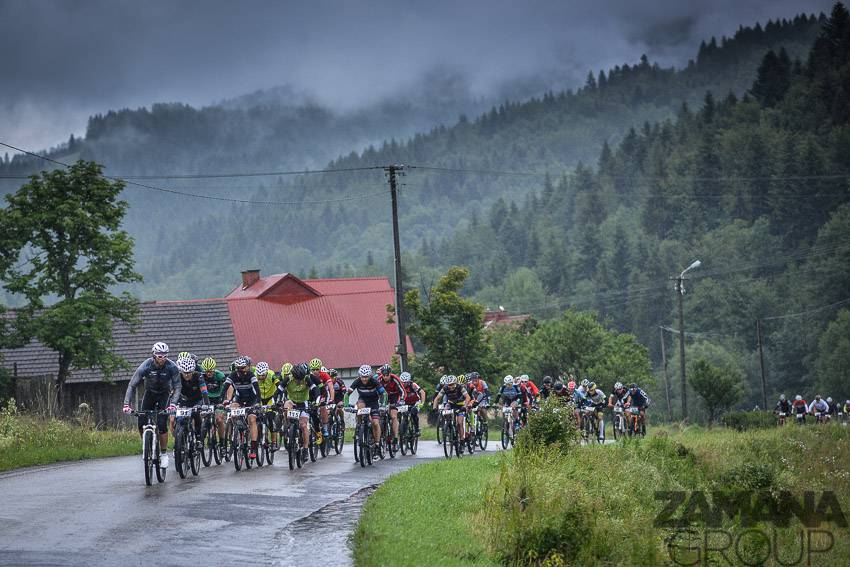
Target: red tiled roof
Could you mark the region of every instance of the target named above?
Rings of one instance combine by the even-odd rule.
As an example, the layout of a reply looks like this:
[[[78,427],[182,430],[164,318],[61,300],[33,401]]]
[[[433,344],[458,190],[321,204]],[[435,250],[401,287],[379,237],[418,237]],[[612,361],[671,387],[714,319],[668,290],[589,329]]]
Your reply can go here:
[[[250,356],[256,361],[265,360],[275,369],[285,361],[300,362],[319,356],[327,367],[350,368],[363,364],[378,365],[388,362],[395,352],[396,329],[394,324],[387,324],[386,304],[395,304],[394,291],[387,278],[353,278],[302,280],[290,274],[280,274],[262,278],[246,289],[236,288],[226,298],[239,351]],[[408,338],[408,350],[412,353],[412,346]]]

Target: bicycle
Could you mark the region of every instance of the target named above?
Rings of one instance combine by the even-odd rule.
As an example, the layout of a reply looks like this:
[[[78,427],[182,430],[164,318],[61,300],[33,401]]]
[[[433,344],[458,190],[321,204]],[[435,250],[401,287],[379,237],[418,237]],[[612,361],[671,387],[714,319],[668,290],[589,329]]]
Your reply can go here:
[[[467,452],[471,455],[473,454],[477,443],[475,436],[475,432],[477,428],[477,412],[472,408],[467,410],[464,422],[464,426],[466,434],[465,439],[465,443],[467,448]]]
[[[215,414],[219,406],[213,406],[201,412],[202,417],[201,454],[204,467],[210,467],[213,461],[218,465],[223,461],[226,444],[223,448],[222,446],[224,440],[220,438],[215,418]]]
[[[159,438],[159,432],[156,424],[156,420],[159,414],[168,415],[167,411],[147,410],[129,412],[135,416],[145,416],[146,422],[142,427],[142,445],[145,480],[146,485],[151,486],[153,481],[154,471],[158,482],[161,483],[165,481],[166,475],[166,469],[160,467],[160,460],[161,450]]]
[[[585,406],[580,409],[581,425],[581,434],[584,444],[589,444],[592,439],[596,438],[597,427],[595,411],[593,406]]]
[[[617,403],[613,409],[613,419],[612,423],[613,431],[613,435],[615,440],[625,437],[626,433],[624,410],[621,404]]]
[[[418,447],[418,435],[414,428],[412,415],[410,412],[411,406],[405,405],[399,405],[397,408],[399,415],[399,444],[402,455],[404,455],[409,451],[411,455],[415,455]]]
[[[501,444],[504,451],[510,446],[513,445],[515,440],[514,433],[515,429],[512,429],[512,424],[514,421],[512,414],[514,410],[509,406],[503,406],[502,410],[503,420],[503,424],[501,434]]]
[[[303,440],[300,427],[300,420],[302,409],[287,409],[286,414],[287,421],[284,436],[284,445],[288,455],[288,464],[290,470],[299,469],[303,466],[301,451],[303,447]]]
[[[369,407],[357,408],[348,407],[344,410],[349,413],[354,413],[356,417],[354,444],[354,448],[355,460],[364,468],[368,465],[372,466],[373,458],[371,449],[372,443],[371,410]]]
[[[272,434],[280,432],[278,408],[277,404],[269,404],[257,408],[258,412],[263,413],[263,415],[257,415],[258,437],[257,463],[261,468],[264,459],[271,466],[274,461],[275,453],[278,449],[272,441]],[[268,426],[268,419],[271,414],[272,418],[272,427]]]
[[[630,424],[629,435],[634,437],[639,435],[643,437],[646,434],[645,423],[638,407],[629,407],[630,417]]]
[[[389,453],[390,458],[395,458],[395,448],[391,425],[390,408],[395,406],[382,406],[379,408],[380,418],[381,436],[378,445],[378,455],[381,460],[385,459],[385,454]]]
[[[342,414],[339,412],[340,404],[333,404],[332,408],[333,412],[330,421],[332,445],[336,455],[341,453],[344,446],[345,434],[345,421]]]
[[[816,424],[820,424],[825,423],[826,420],[823,412],[816,411],[815,413],[814,411],[815,421]]]
[[[249,457],[250,443],[250,435],[247,417],[249,408],[243,407],[230,409],[228,419],[230,423],[231,439],[231,449],[235,470],[241,471],[243,464],[249,469],[253,467]]]
[[[786,423],[786,415],[788,415],[784,412],[777,412],[778,427],[779,426],[784,426]]]
[[[481,451],[486,451],[489,440],[489,427],[487,417],[487,411],[485,407],[484,412],[484,417],[478,416],[476,420],[475,438]]]
[[[174,456],[175,468],[181,479],[186,478],[189,468],[193,476],[197,476],[199,472],[203,448],[195,428],[193,414],[203,410],[207,406],[196,406],[192,407],[178,407],[175,411],[174,446]]]
[[[463,453],[460,443],[459,433],[458,433],[456,421],[457,410],[450,408],[445,408],[440,411],[443,418],[443,430],[442,434],[443,442],[443,448],[446,459],[451,459],[453,452],[460,459]]]
[[[805,425],[806,423],[806,414],[801,412],[798,412],[795,414],[795,418],[797,425]]]

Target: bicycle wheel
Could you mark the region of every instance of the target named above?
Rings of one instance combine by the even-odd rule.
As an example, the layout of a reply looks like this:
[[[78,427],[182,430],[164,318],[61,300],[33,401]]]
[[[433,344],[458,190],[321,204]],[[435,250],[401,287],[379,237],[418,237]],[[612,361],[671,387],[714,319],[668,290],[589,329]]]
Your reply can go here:
[[[443,420],[441,415],[438,420],[436,432],[436,440],[438,445],[442,444],[441,434],[443,427]]]
[[[288,454],[288,465],[290,470],[294,470],[296,463],[296,454],[298,450],[297,443],[297,427],[294,425],[290,425],[287,429],[285,444],[286,450]]]
[[[266,460],[269,466],[272,466],[274,461],[276,451],[270,438],[266,443],[264,448]],[[280,435],[278,433],[278,438]]]
[[[317,459],[317,453],[318,453],[316,441],[316,436],[315,432],[311,428],[309,438],[309,446],[308,450],[309,456],[311,462],[315,462]]]
[[[193,476],[198,476],[201,465],[203,450],[200,442],[195,436],[194,432],[190,432],[190,437],[188,446],[189,450],[189,459],[191,470]]]
[[[509,428],[509,422],[505,421],[501,430],[501,434],[500,438],[501,444],[503,450],[507,450],[510,443]]]
[[[216,465],[220,465],[223,458],[223,447],[221,441],[222,441],[219,437],[217,424],[213,423],[213,428],[210,432],[209,440],[211,444],[210,450]]]
[[[387,431],[385,435],[387,451],[390,457],[394,460],[396,452],[396,441],[392,434],[392,426],[390,420],[388,419],[387,427]]]
[[[482,451],[486,451],[488,445],[489,437],[489,427],[485,418],[484,420],[480,420],[480,433],[478,437],[478,445]]]
[[[256,453],[256,462],[258,467],[263,467],[265,460],[265,450],[267,446],[267,427],[265,423],[258,423],[258,441],[259,441]]]
[[[236,471],[240,471],[243,465],[245,453],[241,444],[241,438],[239,428],[233,427],[232,441],[230,445],[231,447],[233,462]]]
[[[154,460],[153,456],[154,446],[153,432],[149,429],[144,432],[143,439],[143,457],[145,480],[146,485],[151,486],[153,481],[153,476]]]
[[[210,427],[209,419],[205,419],[202,426],[203,430],[199,450],[201,454],[203,465],[204,467],[208,467],[212,464],[214,451],[213,446],[214,442],[211,435],[212,431]]]
[[[364,425],[364,436],[363,434],[364,443],[361,447],[361,460],[365,454],[366,463],[371,466],[373,461],[372,448],[371,449],[372,441],[372,433],[371,424],[367,424],[369,425]],[[361,461],[361,467],[362,465],[362,459]]]
[[[613,435],[615,442],[620,437],[619,433],[620,419],[618,414],[614,414],[613,425]]]
[[[444,454],[446,459],[451,459],[454,446],[453,441],[451,435],[451,426],[446,422],[443,429],[443,446]]]
[[[355,462],[359,463],[360,461],[361,432],[362,427],[358,419],[357,425],[356,423],[353,443],[353,447]]]
[[[189,467],[187,462],[186,447],[186,441],[183,426],[178,425],[175,436],[174,447],[174,464],[177,472],[181,479],[185,478]]]
[[[400,451],[403,456],[407,454],[407,449],[408,441],[407,437],[408,423],[408,414],[404,413],[401,418],[400,416],[399,423],[399,447]]]
[[[411,455],[416,455],[418,447],[418,440],[419,438],[415,433],[410,436],[410,451]]]
[[[227,419],[225,426],[225,436],[222,440],[222,453],[226,462],[230,462],[233,457],[233,425],[231,419]]]
[[[334,443],[334,451],[338,456],[342,451],[344,446],[345,432],[345,424],[343,418],[337,414],[335,420]]]
[[[253,465],[252,461],[255,460],[249,457],[251,445],[250,435],[246,424],[241,432],[241,437],[240,442],[242,447],[243,453],[243,458],[245,463],[246,469],[251,469]]]
[[[165,482],[167,469],[159,466],[161,462],[160,458],[161,452],[160,450],[158,436],[156,437],[155,444],[154,454],[156,457],[156,464],[155,468],[157,480],[160,483]]]

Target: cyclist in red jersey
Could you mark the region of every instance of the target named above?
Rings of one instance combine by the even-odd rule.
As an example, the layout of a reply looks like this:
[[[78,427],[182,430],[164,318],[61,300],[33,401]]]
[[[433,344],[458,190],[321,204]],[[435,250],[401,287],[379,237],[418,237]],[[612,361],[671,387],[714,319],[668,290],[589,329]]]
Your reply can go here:
[[[404,386],[399,377],[391,372],[391,368],[387,363],[380,368],[379,374],[382,384],[388,395],[388,402],[390,405],[391,426],[393,438],[393,442],[396,446],[398,442],[398,413],[396,409],[391,407],[406,397],[406,391]]]
[[[318,432],[317,437],[317,444],[321,445],[325,436],[329,435],[329,419],[328,410],[326,404],[334,402],[334,394],[333,379],[324,367],[320,359],[314,358],[309,363],[311,375],[321,381],[322,387],[320,395],[317,400],[321,419],[321,428]]]
[[[336,413],[341,416],[344,416],[344,408],[342,403],[345,396],[350,394],[354,391],[345,385],[344,381],[339,375],[337,369],[329,369],[328,373],[333,380],[332,385],[334,393],[333,403],[337,404]]]
[[[400,380],[404,386],[405,392],[404,403],[409,406],[409,410],[414,428],[416,436],[420,436],[419,419],[419,411],[424,403],[426,398],[426,393],[424,389],[420,387],[417,383],[412,381],[412,378],[409,372],[402,372],[400,376]]]

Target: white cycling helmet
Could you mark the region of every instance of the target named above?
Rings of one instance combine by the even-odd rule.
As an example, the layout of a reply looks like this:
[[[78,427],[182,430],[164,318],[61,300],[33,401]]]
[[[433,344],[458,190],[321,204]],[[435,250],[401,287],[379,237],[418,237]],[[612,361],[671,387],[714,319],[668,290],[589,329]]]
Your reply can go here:
[[[616,390],[622,389],[624,387],[622,383],[618,381],[618,382],[615,383],[614,388]]]
[[[328,369],[324,366],[322,366],[320,370],[321,372],[328,373]]]
[[[519,376],[515,377],[514,376],[513,381],[514,385],[520,385],[521,383],[521,377]]]
[[[802,400],[802,396],[798,394],[798,395],[795,396],[795,401],[800,401]]]
[[[580,385],[585,388],[586,388],[589,386],[590,382],[588,379],[583,379],[582,381],[581,379]]]
[[[401,382],[406,383],[411,381],[412,377],[410,373],[408,372],[402,372],[399,377],[401,381]]]
[[[195,371],[196,367],[196,363],[194,359],[190,357],[178,358],[176,364],[180,372],[185,373],[190,373]]]
[[[826,401],[828,402],[826,403],[832,403],[833,401],[833,399],[831,397],[827,397]]]
[[[161,355],[169,353],[169,348],[167,344],[163,342],[156,342],[152,348],[152,355]]]
[[[525,383],[529,381],[529,377],[527,374],[523,374],[520,378],[521,382]]]
[[[513,376],[509,375],[506,375],[504,378],[504,384],[507,385],[512,385],[514,380]]]
[[[446,383],[447,377],[448,376],[444,375],[440,378],[439,384],[440,382],[440,385],[445,385]]]
[[[449,375],[447,376],[446,377],[446,385],[455,384],[457,383],[457,377],[454,375]]]
[[[785,401],[786,399],[785,395],[783,394],[781,394],[780,397],[780,401]]]
[[[365,364],[360,366],[358,373],[360,377],[370,377],[373,375],[373,371],[371,366]]]
[[[266,376],[269,370],[269,366],[267,362],[258,362],[255,367],[256,373],[259,377],[259,375]]]

